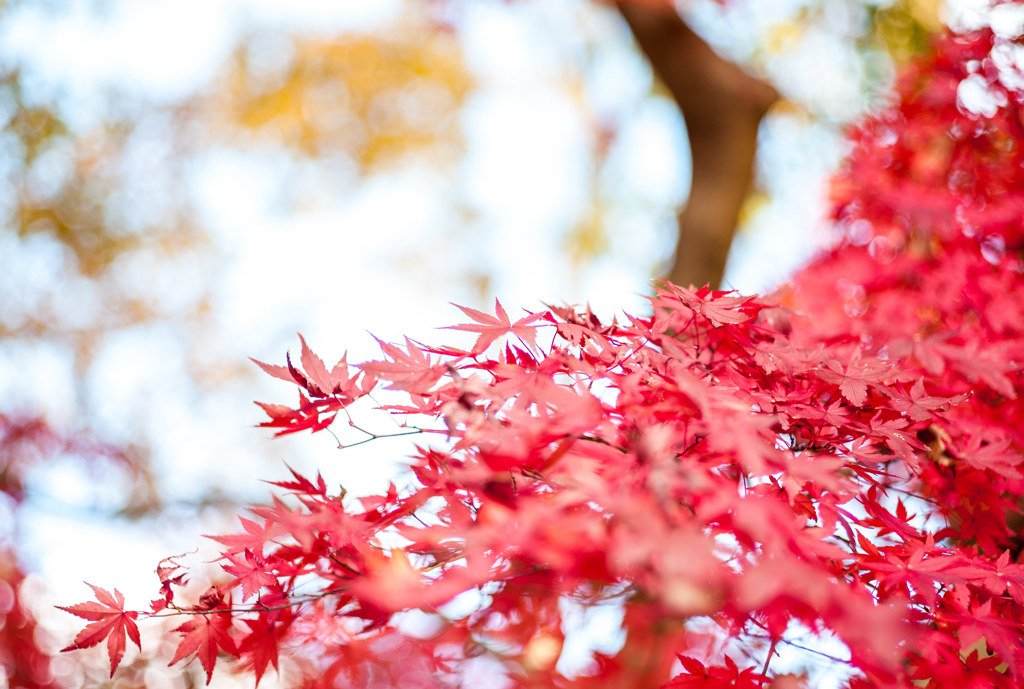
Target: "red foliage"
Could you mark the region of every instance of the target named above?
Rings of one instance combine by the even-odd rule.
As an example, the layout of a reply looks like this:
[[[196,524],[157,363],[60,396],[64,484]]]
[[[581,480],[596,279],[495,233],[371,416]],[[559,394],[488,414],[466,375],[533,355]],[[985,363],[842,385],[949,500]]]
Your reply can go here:
[[[1024,675],[1024,569],[1021,565],[1024,413],[1018,401],[1024,357],[1024,230],[1024,133],[1019,76],[1000,55],[1007,46],[985,32],[947,39],[932,56],[911,68],[898,87],[898,104],[852,132],[855,148],[834,189],[845,241],[796,277],[792,291],[767,299],[665,285],[651,300],[651,315],[606,324],[587,311],[557,307],[516,320],[463,309],[475,323],[456,327],[480,334],[471,352],[406,342],[406,350],[383,344],[385,360],[330,371],[303,345],[302,368],[260,365],[301,388],[298,408],[262,404],[281,433],[324,429],[340,411],[381,383],[409,397],[388,412],[425,418],[405,430],[426,435],[410,466],[415,482],[355,501],[301,475],[279,485],[289,493],[243,522],[245,535],[217,537],[232,584],[207,593],[198,606],[177,606],[170,578],[152,611],[191,614],[176,660],[195,650],[209,674],[218,651],[243,657],[260,676],[284,646],[307,659],[304,686],[448,686],[477,655],[490,654],[513,685],[527,687],[715,687],[794,686],[798,679],[771,671],[772,651],[792,645],[795,625],[834,634],[849,650],[850,687],[1019,687]],[[616,655],[599,655],[581,677],[563,678],[555,663],[563,643],[562,610],[568,598],[587,606],[615,601],[624,608],[625,645]],[[998,108],[981,118],[957,104],[957,84],[970,77],[986,83]],[[438,606],[470,589],[479,591],[479,605],[467,616],[442,615]],[[436,627],[430,634],[412,634],[402,613],[418,608]],[[694,620],[717,621],[714,635]]]
[[[88,584],[87,586],[96,594],[97,603],[81,603],[67,607],[59,607],[64,611],[92,621],[90,625],[80,632],[72,645],[62,650],[71,651],[81,648],[90,648],[105,639],[108,653],[111,659],[111,678],[125,654],[126,643],[129,638],[141,649],[141,642],[138,635],[138,626],[134,621],[139,617],[137,612],[125,611],[125,598],[116,588],[113,596],[108,592]]]
[[[144,476],[146,470],[135,453],[103,442],[86,433],[68,434],[54,428],[42,417],[25,414],[7,414],[0,412],[0,509],[7,511],[8,517],[0,528],[0,540],[9,541],[16,538],[18,510],[27,497],[26,476],[32,469],[60,457],[73,457],[92,470],[107,465],[133,477]],[[59,686],[51,669],[51,654],[38,644],[37,623],[23,589],[25,573],[15,554],[6,547],[0,547],[0,669],[10,689],[52,689]],[[107,639],[112,671],[117,666],[124,652],[126,631],[137,642],[138,633],[133,620],[137,613],[118,610],[122,605],[104,591],[100,603],[88,603],[64,609],[93,622],[77,638],[71,648],[87,648]]]
[[[717,667],[707,668],[700,661],[680,654],[679,659],[685,671],[664,685],[666,688],[683,689],[724,689],[728,688],[743,689],[757,689],[762,683],[763,676],[755,673],[753,668],[747,668],[741,671],[732,659],[726,656],[725,661],[725,667]]]
[[[72,645],[62,650],[67,651],[92,647],[106,639],[107,643],[112,677],[126,650],[126,639],[130,638],[141,649],[139,630],[135,621],[138,616],[137,612],[124,610],[125,601],[123,595],[115,589],[113,596],[104,589],[89,585],[97,597],[98,603],[89,602],[67,607],[59,607],[65,611],[92,622],[76,636]]]
[[[28,608],[21,589],[25,576],[15,563],[10,553],[0,549],[0,618],[4,622],[0,626],[0,669],[6,678],[7,686],[13,689],[58,689],[51,670],[51,656],[36,644],[37,621]]]

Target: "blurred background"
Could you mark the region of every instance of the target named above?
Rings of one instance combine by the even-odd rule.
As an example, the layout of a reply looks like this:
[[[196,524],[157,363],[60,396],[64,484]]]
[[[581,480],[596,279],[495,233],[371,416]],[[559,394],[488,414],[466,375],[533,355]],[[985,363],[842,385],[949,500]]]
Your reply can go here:
[[[378,352],[373,338],[452,341],[434,329],[463,318],[449,302],[487,309],[498,296],[512,314],[548,303],[590,303],[600,316],[643,312],[651,278],[666,274],[673,262],[677,210],[688,197],[690,164],[685,124],[613,5],[573,0],[0,0],[0,619],[0,685],[70,687],[109,685],[103,651],[56,654],[72,637],[75,619],[51,607],[90,598],[84,581],[125,592],[130,606],[142,610],[156,593],[158,560],[196,547],[204,533],[235,529],[233,516],[245,502],[264,502],[288,464],[361,494],[379,489],[397,474],[409,445],[395,439],[340,453],[329,434],[270,440],[252,400],[289,402],[294,390],[260,373],[245,357],[280,363],[300,331],[325,360],[367,361]],[[983,2],[816,0],[695,0],[679,6],[687,21],[722,54],[773,85],[783,95],[761,123],[754,187],[744,203],[723,284],[747,293],[772,289],[829,241],[826,180],[843,155],[842,129],[858,115],[885,102],[896,65],[922,50],[944,22],[967,28],[987,21]],[[202,680],[193,668],[165,668],[168,650],[144,632],[144,655],[130,653],[114,684],[182,689]],[[253,679],[218,673],[217,686],[251,685]],[[205,546],[191,558],[202,581]]]

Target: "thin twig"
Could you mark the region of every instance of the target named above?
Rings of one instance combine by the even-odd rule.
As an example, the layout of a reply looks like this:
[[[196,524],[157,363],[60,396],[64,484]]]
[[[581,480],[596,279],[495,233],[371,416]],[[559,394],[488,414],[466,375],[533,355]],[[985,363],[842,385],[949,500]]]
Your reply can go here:
[[[432,429],[428,429],[416,428],[417,429],[404,432],[389,434],[370,434],[370,437],[360,441],[346,445],[339,446],[339,449],[349,449],[375,440],[428,433],[444,433],[444,431]]]
[[[850,660],[839,658],[818,650],[810,648],[784,638],[779,638],[778,641],[798,649],[821,656],[835,662],[849,665],[853,664]],[[750,634],[750,637],[768,640],[772,640],[771,635],[766,635]]]
[[[761,677],[759,680],[759,686],[762,686],[766,678],[772,656],[774,654],[777,641],[777,639],[773,637],[769,648],[768,653],[761,671]]]

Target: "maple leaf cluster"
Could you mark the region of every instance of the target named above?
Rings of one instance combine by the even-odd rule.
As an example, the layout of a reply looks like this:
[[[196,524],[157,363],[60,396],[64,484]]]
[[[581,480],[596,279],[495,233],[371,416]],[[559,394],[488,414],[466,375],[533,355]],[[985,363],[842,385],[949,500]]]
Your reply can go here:
[[[495,316],[463,308],[471,323],[453,327],[478,335],[471,348],[381,343],[382,359],[350,367],[344,360],[331,370],[302,343],[301,367],[259,365],[300,388],[299,406],[262,405],[278,433],[324,430],[339,412],[381,386],[401,394],[405,401],[382,408],[424,439],[408,464],[414,481],[358,500],[304,475],[275,484],[288,493],[241,522],[243,533],[216,537],[228,580],[191,605],[176,601],[185,576],[173,560],[160,565],[161,595],[146,613],[125,611],[122,600],[96,588],[99,602],[67,608],[91,621],[73,645],[84,648],[106,639],[113,670],[136,631],[137,616],[185,615],[175,662],[198,657],[209,678],[219,657],[235,657],[260,679],[286,649],[302,668],[301,686],[459,686],[464,668],[486,655],[507,685],[527,687],[792,687],[802,680],[772,671],[773,653],[792,644],[795,627],[833,635],[848,648],[849,687],[1011,687],[1024,685],[1024,572],[1021,374],[1024,364],[1023,95],[998,38],[988,31],[949,38],[902,78],[895,105],[853,131],[854,151],[835,185],[836,213],[847,239],[797,276],[790,291],[765,298],[664,284],[650,300],[650,314],[607,323],[586,309],[552,307],[514,320],[497,304]],[[619,652],[596,653],[590,666],[571,678],[559,670],[566,602],[621,605],[625,637]],[[958,102],[958,83],[976,76],[984,80],[999,108],[983,117]],[[472,612],[455,614],[446,603],[469,591],[477,597]]]

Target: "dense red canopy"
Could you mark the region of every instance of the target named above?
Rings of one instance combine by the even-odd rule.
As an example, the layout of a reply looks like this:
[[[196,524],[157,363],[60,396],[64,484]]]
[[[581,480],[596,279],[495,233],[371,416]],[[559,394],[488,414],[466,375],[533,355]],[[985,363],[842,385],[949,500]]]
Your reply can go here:
[[[279,433],[324,429],[350,404],[380,386],[403,392],[408,399],[385,409],[424,440],[410,464],[414,482],[356,501],[304,476],[277,485],[287,494],[243,521],[244,535],[218,537],[229,581],[194,604],[177,603],[170,572],[150,614],[184,614],[177,661],[197,655],[209,674],[219,654],[238,657],[260,677],[286,647],[301,662],[303,686],[446,686],[482,654],[501,662],[493,671],[522,687],[714,687],[795,686],[799,679],[774,673],[771,652],[793,644],[795,625],[834,634],[849,648],[850,687],[1019,687],[1024,675],[1024,569],[1021,565],[1024,411],[1018,401],[1024,357],[1024,150],[1016,44],[982,32],[950,38],[902,76],[894,105],[851,132],[852,152],[833,189],[843,241],[797,276],[790,289],[766,298],[665,285],[651,300],[650,314],[608,324],[586,310],[559,308],[520,316],[463,309],[473,323],[453,327],[479,334],[471,351],[420,344],[382,345],[383,360],[329,369],[302,343],[301,366],[261,366],[300,387],[298,406],[262,405]],[[569,599],[583,605],[620,604],[626,641],[617,655],[598,655],[580,677],[564,678],[556,665],[564,638],[562,619]],[[468,616],[442,615],[437,606],[470,589],[480,601]],[[962,98],[965,80],[988,94],[984,114]],[[108,604],[111,628],[132,633],[134,622]],[[418,609],[431,621],[429,634],[410,626],[404,612]]]

